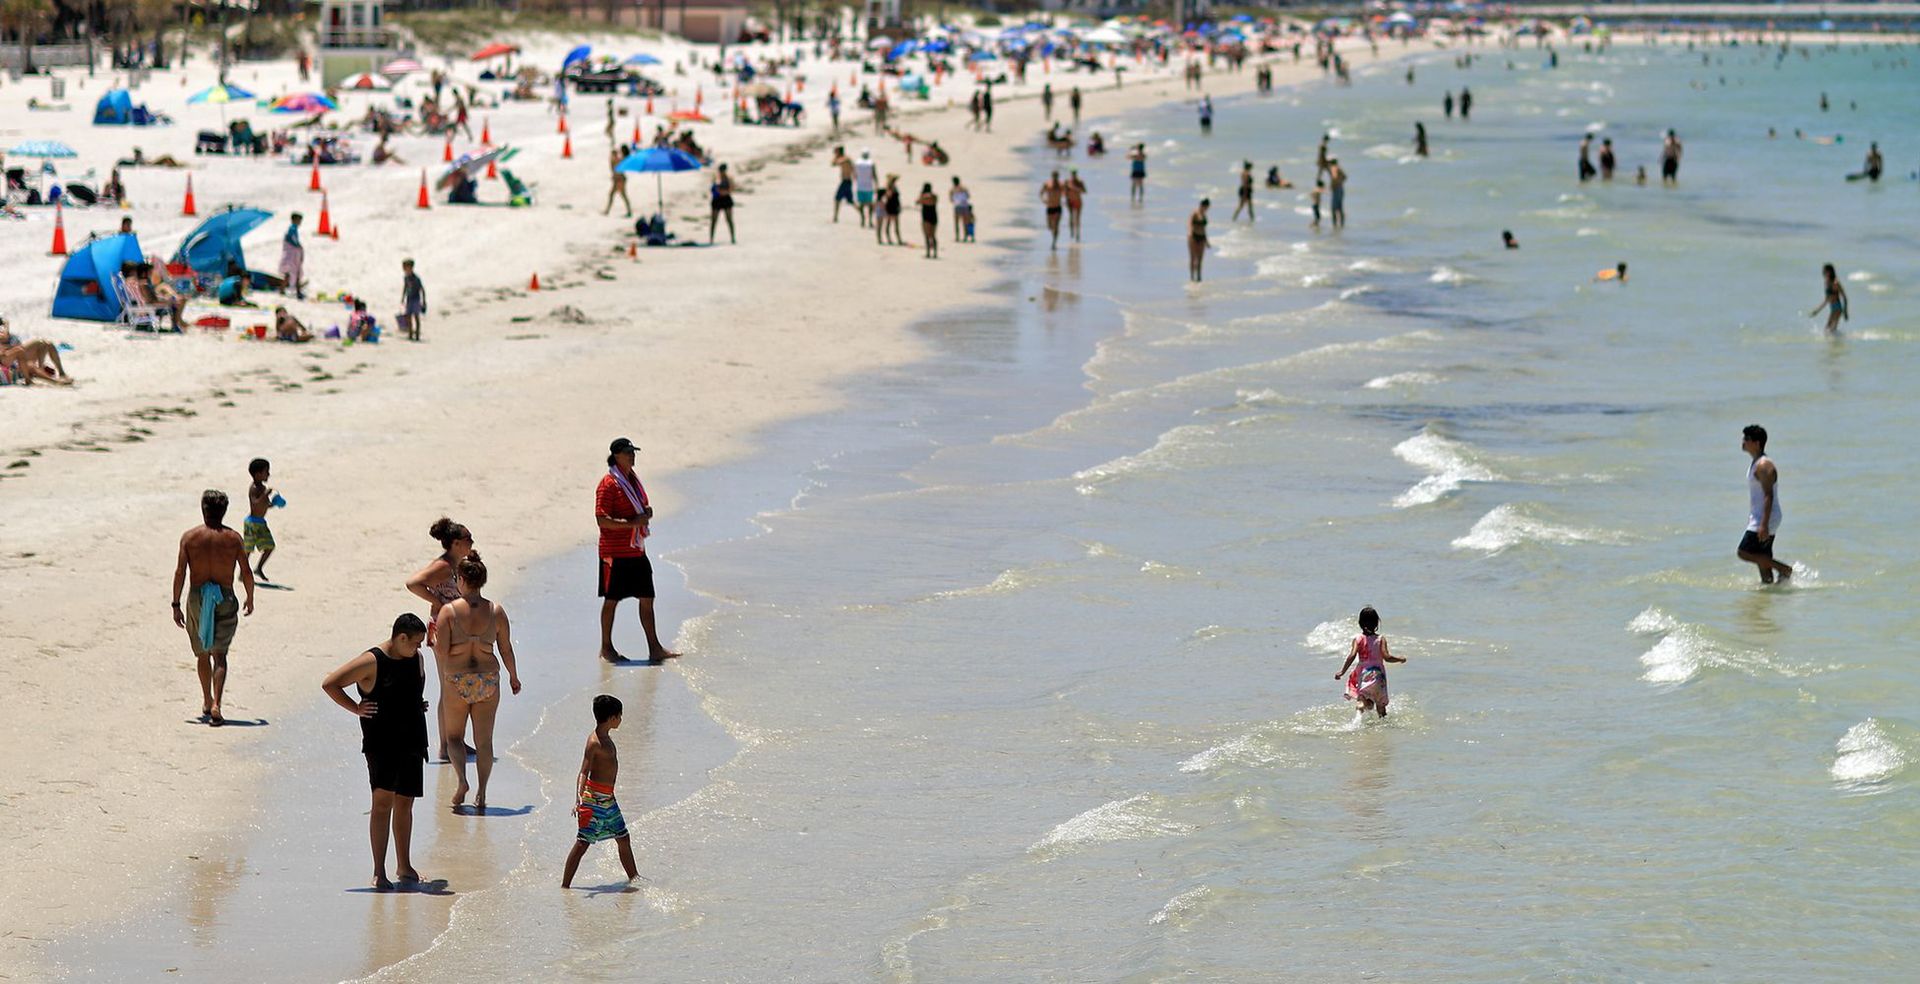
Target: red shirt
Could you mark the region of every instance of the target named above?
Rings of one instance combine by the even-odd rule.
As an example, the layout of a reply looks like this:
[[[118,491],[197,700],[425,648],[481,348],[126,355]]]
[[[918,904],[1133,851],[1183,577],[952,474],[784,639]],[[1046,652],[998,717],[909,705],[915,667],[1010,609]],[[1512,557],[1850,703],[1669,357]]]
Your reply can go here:
[[[635,519],[639,514],[612,475],[608,474],[601,478],[595,491],[596,517],[602,516],[618,519]],[[643,526],[640,531],[642,539],[641,545],[635,546],[633,542],[634,529],[629,528],[599,528],[598,552],[601,558],[645,556],[644,541],[646,530]],[[645,501],[645,492],[642,488],[643,505]]]

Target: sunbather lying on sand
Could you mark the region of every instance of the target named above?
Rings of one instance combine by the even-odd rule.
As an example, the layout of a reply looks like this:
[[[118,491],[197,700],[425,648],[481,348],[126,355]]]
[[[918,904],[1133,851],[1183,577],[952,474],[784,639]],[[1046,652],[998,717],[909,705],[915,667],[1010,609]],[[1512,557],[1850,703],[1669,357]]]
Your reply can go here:
[[[14,337],[4,325],[4,320],[0,318],[0,369],[23,384],[29,384],[37,379],[43,379],[61,385],[72,385],[72,379],[64,371],[57,344],[43,340],[21,340]]]

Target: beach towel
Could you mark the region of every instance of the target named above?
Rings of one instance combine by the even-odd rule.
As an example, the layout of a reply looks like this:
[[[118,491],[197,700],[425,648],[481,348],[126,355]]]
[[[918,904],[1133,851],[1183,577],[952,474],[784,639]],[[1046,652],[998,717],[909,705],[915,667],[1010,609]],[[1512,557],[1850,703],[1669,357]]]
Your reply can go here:
[[[617,466],[610,466],[610,472],[615,482],[629,501],[637,516],[644,513],[648,505],[646,493],[636,477],[630,481]],[[647,534],[646,524],[635,527],[630,546],[640,549]]]

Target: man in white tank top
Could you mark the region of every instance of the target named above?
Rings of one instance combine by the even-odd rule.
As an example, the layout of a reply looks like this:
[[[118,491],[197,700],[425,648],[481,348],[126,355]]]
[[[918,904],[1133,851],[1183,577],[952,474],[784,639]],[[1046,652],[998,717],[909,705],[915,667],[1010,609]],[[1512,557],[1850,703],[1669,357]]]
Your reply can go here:
[[[1793,570],[1790,565],[1773,558],[1774,538],[1783,515],[1777,491],[1778,473],[1773,461],[1764,454],[1768,436],[1765,428],[1755,424],[1743,428],[1742,449],[1751,456],[1747,480],[1750,502],[1748,525],[1737,550],[1739,558],[1758,567],[1762,584],[1774,584],[1777,575],[1782,582],[1791,577]]]

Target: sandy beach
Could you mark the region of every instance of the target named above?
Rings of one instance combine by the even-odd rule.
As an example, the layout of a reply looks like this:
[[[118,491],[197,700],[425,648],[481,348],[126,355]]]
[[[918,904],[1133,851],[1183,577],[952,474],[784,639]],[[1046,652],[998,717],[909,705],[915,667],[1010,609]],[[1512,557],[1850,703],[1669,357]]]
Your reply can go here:
[[[478,927],[510,926],[521,905],[530,884],[556,879],[571,819],[564,816],[571,790],[535,781],[502,796],[503,825],[451,814],[430,768],[427,794],[416,807],[416,854],[448,898],[354,894],[366,881],[365,796],[349,720],[318,689],[324,674],[385,636],[395,614],[425,608],[403,588],[408,575],[439,553],[427,527],[443,514],[469,526],[493,573],[487,593],[526,617],[519,667],[529,687],[503,718],[503,747],[554,716],[561,723],[502,759],[541,755],[567,772],[586,728],[581,707],[559,699],[600,683],[629,700],[623,796],[630,816],[662,825],[698,824],[716,772],[752,737],[726,715],[727,696],[702,675],[699,631],[678,638],[685,658],[667,666],[606,669],[592,650],[596,608],[583,565],[596,535],[588,502],[610,440],[625,435],[640,445],[638,467],[657,511],[649,548],[662,562],[660,612],[669,639],[711,599],[689,589],[670,557],[694,538],[675,518],[706,508],[699,535],[707,546],[746,536],[757,520],[752,505],[716,518],[711,500],[695,491],[714,475],[764,459],[832,456],[838,448],[774,448],[769,435],[842,407],[859,383],[893,371],[910,377],[932,349],[916,324],[1051,302],[1009,289],[1008,263],[1046,233],[1032,175],[1052,160],[1038,98],[1042,83],[1052,83],[1062,120],[1068,87],[1084,89],[1088,123],[1165,109],[1198,96],[1182,86],[1178,56],[1163,68],[1135,64],[1117,90],[1112,73],[1069,73],[1061,63],[1030,71],[1026,83],[997,86],[993,132],[969,128],[965,103],[975,84],[966,74],[947,78],[926,102],[895,99],[893,124],[923,140],[936,140],[953,156],[950,167],[926,167],[897,141],[874,133],[869,114],[852,106],[859,82],[873,83],[850,62],[805,60],[778,84],[804,81],[805,127],[771,128],[728,123],[727,96],[711,79],[655,72],[675,90],[654,100],[660,115],[701,100],[717,121],[694,132],[736,179],[738,245],[728,243],[724,223],[713,248],[639,249],[631,256],[632,220],[605,215],[609,149],[604,97],[576,96],[566,135],[542,102],[475,109],[473,124],[521,151],[510,166],[535,187],[534,207],[506,209],[498,182],[483,183],[480,207],[414,206],[423,168],[430,180],[440,172],[441,140],[407,136],[393,142],[405,166],[350,165],[324,169],[325,205],[342,232],[335,240],[313,232],[323,197],[308,190],[308,168],[268,159],[194,156],[194,133],[244,113],[259,131],[297,117],[273,117],[253,106],[188,105],[187,96],[217,81],[214,65],[198,52],[186,67],[156,73],[133,97],[173,116],[170,128],[93,127],[92,101],[114,83],[112,74],[63,70],[70,111],[28,111],[28,98],[48,99],[44,78],[0,85],[0,147],[37,139],[66,141],[81,156],[59,164],[62,175],[103,180],[112,162],[138,145],[150,156],[173,154],[186,168],[130,168],[123,172],[132,208],[67,209],[62,215],[71,245],[131,218],[145,252],[168,257],[197,220],[179,214],[189,175],[201,217],[227,203],[254,205],[274,214],[246,240],[252,267],[273,270],[288,212],[304,212],[310,299],[295,302],[261,291],[263,310],[235,312],[195,303],[187,319],[218,313],[233,318],[232,329],[157,335],[47,317],[48,302],[63,259],[47,256],[54,213],[34,208],[25,221],[0,220],[0,263],[16,274],[0,284],[0,311],[17,333],[68,343],[63,358],[77,384],[0,390],[0,581],[9,588],[0,611],[0,637],[10,658],[0,662],[0,692],[8,695],[10,762],[1,785],[0,836],[12,844],[7,885],[0,889],[0,980],[101,979],[315,979],[441,980],[459,973],[485,977],[497,952],[480,946],[438,946],[462,911]],[[169,580],[180,533],[196,523],[200,490],[223,489],[237,502],[228,523],[238,525],[250,457],[271,459],[274,485],[289,502],[270,516],[279,545],[269,567],[275,583],[262,588],[234,643],[223,729],[195,721],[199,696],[188,642],[169,616]],[[908,245],[879,247],[850,209],[830,222],[836,172],[830,162],[833,145],[871,149],[881,174],[898,173],[909,203],[902,221]],[[1144,838],[1200,825],[1153,813],[1167,797],[1116,793],[1110,805],[1049,822],[1016,859],[1075,872],[1069,849],[1105,840],[1082,830],[1111,821]],[[1309,288],[1398,273],[1419,281],[1411,289],[1437,290],[1471,282],[1466,274],[1417,259],[1365,257],[1347,265],[1304,273],[1308,249],[1282,246],[1259,262],[1281,272],[1259,287],[1288,304]],[[343,292],[365,297],[391,333],[378,345],[346,345],[327,339],[296,345],[239,340],[240,328],[271,321],[272,305],[284,303],[318,333],[346,322],[347,309],[321,296]],[[561,909],[528,912],[538,931],[526,939],[500,938],[493,946],[529,948],[528,967],[590,967],[595,953],[544,952],[580,937],[572,926],[631,928],[600,910]],[[655,39],[589,35],[516,37],[528,63],[552,66],[578,42],[603,51],[650,51],[668,65],[714,51]],[[1150,721],[1123,695],[1112,720],[1058,711],[1058,718],[1093,721],[1100,748],[1083,759],[1103,767],[1177,728]],[[1306,420],[1308,402],[1250,384],[1176,420],[1167,433],[1190,433],[1247,404],[1285,407],[1271,416],[1248,416],[1247,432],[1292,414]],[[1209,70],[1203,91],[1219,102],[1254,91],[1256,66],[1270,64],[1283,100],[1302,105],[1288,87],[1323,77],[1313,61],[1282,54],[1233,72]],[[1147,354],[1201,352],[1200,340],[1237,337],[1170,305],[1127,325],[1143,337],[1170,330]],[[706,243],[708,170],[665,177],[666,210],[672,231],[690,242]],[[1217,732],[1176,758],[1182,776],[1200,774],[1268,739],[1312,730],[1315,720],[1256,726],[1245,741]],[[916,979],[909,959],[890,952],[881,959],[845,939],[807,940],[804,929],[768,926],[796,948],[844,949],[830,958],[900,980]],[[703,918],[666,884],[649,884],[613,903],[639,912],[634,921],[673,929]],[[414,259],[431,303],[422,343],[412,345],[391,332],[392,312],[400,308],[401,260]],[[1315,357],[1396,351],[1395,346],[1438,345],[1441,335],[1412,329],[1382,341],[1369,325],[1341,326]],[[1402,85],[1381,63],[1437,51],[1431,42],[1382,42],[1376,56],[1358,40],[1342,48],[1369,83]],[[1218,169],[1221,193],[1213,197],[1217,255],[1238,262],[1264,244],[1230,224],[1232,172]],[[1498,154],[1498,122],[1477,132],[1436,130],[1436,167],[1479,153],[1483,162]],[[1311,185],[1311,165],[1297,166],[1329,119],[1303,119],[1271,140],[1295,181]],[[977,244],[954,244],[944,195],[952,174],[966,179],[980,218]],[[228,79],[265,97],[300,88],[291,62],[237,64]],[[1374,403],[1398,397],[1416,374],[1394,365],[1355,374],[1368,404],[1351,416],[1370,422]],[[924,181],[942,195],[939,260],[923,259],[913,199]],[[1347,144],[1357,161],[1378,175],[1405,155],[1403,128],[1394,117],[1392,135]],[[1376,471],[1444,458],[1457,446],[1423,432],[1417,448],[1395,443]],[[1193,568],[1151,564],[1129,554],[1112,561],[1130,574],[1150,573],[1178,592],[1205,581]],[[1023,943],[993,919],[1028,927],[1046,921],[1012,908],[996,911],[989,900],[974,911],[982,937]],[[1115,478],[1095,457],[1068,470],[1071,501],[1101,504],[1091,489]],[[1494,456],[1462,465],[1463,483],[1518,483],[1525,470]],[[1236,825],[1259,796],[1235,796],[1225,830],[1257,829],[1267,843],[1279,843],[1293,818]],[[1540,243],[1564,200],[1520,212],[1530,257],[1549,254]],[[1280,324],[1275,335],[1300,328],[1274,301],[1249,301],[1232,326]],[[627,142],[636,124],[649,137],[659,118],[640,116],[640,101],[621,96],[612,142]],[[1125,145],[1110,137],[1100,204],[1122,196]],[[1184,227],[1171,223],[1153,246],[1165,248],[1166,278],[1181,280]],[[507,848],[549,841],[553,872],[516,867]],[[1083,680],[1034,688],[1041,718],[1056,712]],[[1358,432],[1302,453],[1337,462],[1374,437]],[[627,183],[638,215],[652,210],[654,178],[635,174]],[[842,132],[829,133],[824,100],[835,84],[847,106]],[[1304,227],[1294,198],[1262,194],[1262,208]],[[1188,886],[1158,913],[1140,912],[1137,924],[1179,922]],[[1595,97],[1563,110],[1570,129],[1606,112]],[[585,885],[598,894],[610,861],[604,846],[591,855]],[[631,654],[644,646],[629,610],[621,614],[617,640]],[[311,777],[330,763],[350,766],[354,781],[318,786]],[[1411,205],[1346,243],[1381,228],[1412,229],[1418,210]],[[1210,624],[1181,628],[1195,648],[1229,631]],[[1432,629],[1434,647],[1448,652],[1468,630],[1449,626]],[[1473,830],[1456,815],[1433,814],[1408,825]],[[467,61],[423,54],[421,61],[471,78]],[[945,926],[947,907],[936,907],[905,939]],[[1170,379],[1205,382],[1214,366],[1169,368]],[[763,862],[770,871],[804,866],[800,849]],[[1377,869],[1357,863],[1339,883],[1377,882]],[[1174,403],[1157,391],[1139,401],[1147,417]],[[995,871],[963,886],[991,901]],[[1458,372],[1519,387],[1501,368]],[[1467,49],[1490,60],[1524,55],[1486,44]],[[1228,531],[1219,543],[1253,542],[1272,531]],[[1598,239],[1606,232],[1597,218],[1566,236]],[[1142,459],[1174,442],[1123,444]],[[1350,536],[1399,536],[1383,520]],[[1294,356],[1262,352],[1251,366],[1278,366]],[[1301,636],[1290,624],[1257,628],[1262,636]],[[1373,490],[1362,481],[1335,476],[1324,486]],[[1437,58],[1421,66],[1422,80],[1445,78]],[[349,95],[341,116],[358,116],[366,97]],[[1493,747],[1502,736],[1475,735],[1456,744]],[[1002,583],[988,574],[986,586],[955,595],[988,596]],[[1076,552],[1102,561],[1104,546],[1075,543]],[[1590,475],[1598,471],[1555,464],[1538,471]],[[1106,604],[1120,592],[1089,587],[1084,594]],[[1314,760],[1290,749],[1260,762]],[[1360,827],[1376,821],[1370,805],[1354,809]],[[1425,406],[1404,412],[1415,429],[1425,424]],[[1112,367],[1118,379],[1149,358],[1135,353],[1135,362]],[[1394,519],[1423,512],[1389,512],[1378,500],[1365,505]],[[845,854],[858,855],[858,833],[838,832],[846,837]],[[1655,277],[1635,257],[1636,286]],[[1329,517],[1363,509],[1343,504],[1322,509]],[[1247,579],[1262,566],[1245,560],[1236,577]],[[1289,456],[1312,440],[1310,433],[1285,446]],[[1228,750],[1210,759],[1200,753],[1215,741]],[[1078,148],[1067,166],[1093,167]],[[1425,693],[1407,702],[1421,721]],[[1113,602],[1116,623],[1127,621],[1125,602]],[[1197,612],[1210,603],[1197,591],[1188,601]],[[935,883],[929,895],[968,892]],[[1202,908],[1207,885],[1198,886],[1191,906]],[[455,153],[474,149],[476,142],[458,138]],[[862,886],[850,884],[845,895],[857,903]],[[1376,287],[1354,282],[1355,299]],[[1571,258],[1585,277],[1589,259]],[[1064,918],[1043,898],[1048,918]],[[953,914],[973,903],[956,897]],[[1081,148],[1089,126],[1074,133]],[[1499,194],[1476,188],[1491,203]]]
[[[845,135],[829,140],[822,100],[830,80],[848,97],[848,65],[808,63],[805,130],[710,125],[697,131],[739,181],[740,245],[627,254],[630,224],[601,216],[606,178],[602,99],[578,98],[572,115],[575,159],[561,161],[554,116],[537,104],[476,111],[500,142],[524,148],[514,166],[538,187],[534,209],[412,207],[422,162],[437,174],[439,140],[396,140],[407,167],[330,167],[324,175],[338,242],[308,234],[307,273],[314,291],[351,291],[397,309],[401,258],[416,258],[432,304],[423,343],[277,345],[235,341],[231,332],[152,337],[43,317],[59,259],[44,256],[52,216],[0,226],[0,260],[24,275],[0,290],[0,308],[20,333],[71,343],[66,364],[80,385],[7,392],[5,524],[0,560],[11,589],[0,627],[14,657],[0,668],[15,743],[0,834],[18,846],[0,909],[0,965],[12,979],[41,979],[47,947],[75,929],[153,906],[218,861],[217,846],[299,779],[259,752],[273,723],[324,703],[317,681],[414,604],[402,581],[434,552],[425,527],[443,513],[472,527],[495,573],[491,592],[511,606],[541,562],[592,541],[586,499],[609,438],[633,436],[657,511],[655,545],[671,544],[677,475],[749,455],[763,427],[835,406],[837,381],[916,358],[912,320],[986,298],[999,243],[1035,225],[1037,206],[1023,176],[1040,142],[1039,84],[1085,84],[1090,117],[1182,96],[1173,68],[1135,71],[1118,93],[1110,75],[1031,74],[1027,86],[1003,86],[993,134],[968,130],[964,106],[971,79],[949,79],[929,103],[896,104],[896,125],[950,149],[952,168],[923,168],[850,108]],[[201,57],[182,71],[156,73],[135,95],[179,121],[159,130],[89,126],[89,106],[110,78],[69,79],[70,113],[24,113],[37,81],[0,88],[5,140],[64,139],[98,175],[134,145],[188,161],[187,170],[127,169],[131,208],[65,211],[70,242],[132,217],[146,252],[167,254],[195,221],[177,215],[189,173],[201,208],[238,201],[276,212],[248,243],[254,265],[272,267],[286,211],[319,211],[302,166],[191,156],[193,131],[216,123],[214,107],[184,105],[185,94],[215,81]],[[268,728],[199,726],[191,654],[167,615],[167,580],[178,533],[195,522],[199,490],[219,487],[241,500],[247,459],[265,455],[290,506],[272,517],[280,551],[234,646],[226,717]],[[831,142],[866,148],[909,189],[961,173],[979,202],[981,243],[922,260],[918,246],[878,248],[850,213],[829,224]],[[705,242],[704,177],[668,177],[669,215],[678,234]],[[292,64],[240,64],[230,79],[265,94],[295,87]],[[289,303],[316,330],[345,320],[338,304]],[[1210,75],[1207,91],[1219,98],[1252,88],[1252,72]],[[528,59],[553,61],[575,39],[529,38]],[[545,660],[592,661],[586,650],[528,658],[523,674],[537,687]],[[1281,84],[1317,70],[1276,61]],[[443,821],[439,803],[421,802],[421,828]],[[641,208],[654,182],[636,175],[631,190]],[[665,593],[663,616],[688,601]]]

